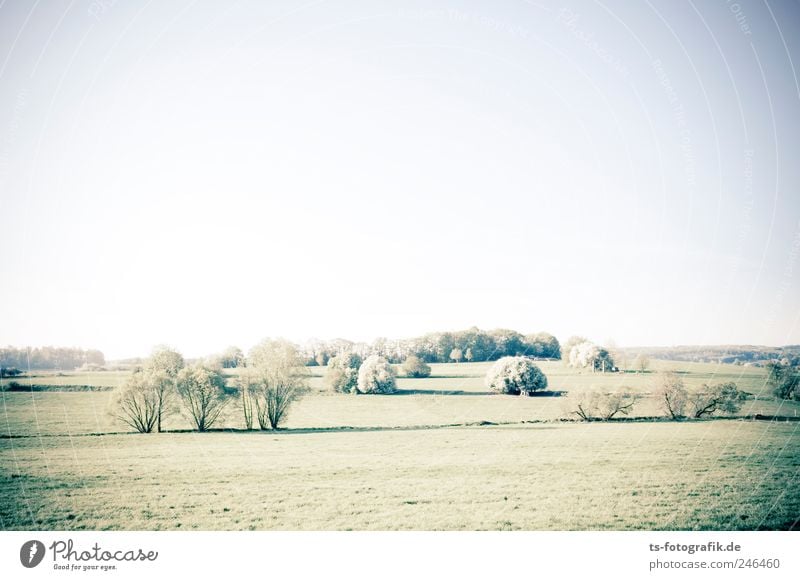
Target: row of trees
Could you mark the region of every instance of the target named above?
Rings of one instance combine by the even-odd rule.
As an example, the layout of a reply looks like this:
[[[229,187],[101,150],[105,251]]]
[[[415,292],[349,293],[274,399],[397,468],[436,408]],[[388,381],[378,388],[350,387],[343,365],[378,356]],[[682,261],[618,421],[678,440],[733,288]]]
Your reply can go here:
[[[165,418],[181,411],[197,431],[206,431],[217,423],[228,405],[235,399],[239,399],[246,429],[252,429],[256,420],[260,429],[278,429],[285,418],[291,405],[307,391],[308,374],[301,355],[293,344],[283,340],[265,340],[251,350],[248,357],[239,364],[244,365],[233,385],[228,385],[220,364],[207,361],[188,366],[180,353],[168,347],[157,347],[141,367],[137,368],[127,382],[116,391],[112,405],[114,417],[142,433],[162,432]]]
[[[12,376],[6,369],[16,369],[24,371],[29,370],[72,370],[85,365],[94,365],[101,366],[105,364],[105,357],[101,351],[92,349],[87,350],[75,348],[54,347],[50,346],[35,348],[17,348],[9,346],[0,349],[0,371],[5,376]]]
[[[699,389],[691,391],[686,388],[682,380],[674,373],[663,373],[655,395],[659,404],[659,410],[667,417],[674,420],[680,420],[689,418],[698,419],[718,414],[733,414],[739,411],[747,395],[732,382],[704,385]],[[643,398],[641,394],[623,390],[607,393],[594,390],[588,390],[568,399],[568,413],[586,421],[597,420],[609,420],[619,415],[630,415],[635,405]]]
[[[356,343],[343,339],[337,339],[330,341],[312,341],[303,348],[306,364],[323,366],[328,364],[330,359],[350,353],[354,353],[364,359],[371,355],[378,355],[393,364],[401,363],[411,356],[415,356],[427,363],[467,362],[494,361],[506,356],[525,356],[556,359],[561,358],[561,348],[558,340],[550,334],[543,333],[524,335],[514,330],[502,329],[486,331],[474,327],[463,331],[430,333],[420,337],[403,340],[389,340],[385,338],[378,338],[370,344],[364,343]]]

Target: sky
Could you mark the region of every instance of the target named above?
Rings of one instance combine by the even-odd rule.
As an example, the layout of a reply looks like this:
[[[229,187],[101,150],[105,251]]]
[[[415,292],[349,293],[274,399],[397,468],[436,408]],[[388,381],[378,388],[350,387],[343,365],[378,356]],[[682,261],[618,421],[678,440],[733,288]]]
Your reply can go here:
[[[286,1],[245,2],[76,0],[43,2],[4,0],[0,13],[0,344],[98,347],[110,358],[144,355],[156,344],[171,344],[191,357],[216,352],[233,343],[247,349],[265,336],[370,339],[476,327],[550,332],[563,340],[575,333],[622,346],[697,344],[800,344],[800,3],[785,1],[500,1],[496,2]]]

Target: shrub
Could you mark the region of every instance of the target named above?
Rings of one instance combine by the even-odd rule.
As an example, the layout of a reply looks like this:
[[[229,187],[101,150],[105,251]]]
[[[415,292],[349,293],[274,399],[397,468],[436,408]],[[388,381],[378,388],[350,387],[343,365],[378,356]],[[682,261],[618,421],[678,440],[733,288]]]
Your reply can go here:
[[[340,355],[332,357],[328,362],[328,368],[326,376],[327,383],[334,391],[338,392],[349,393],[354,392],[357,388],[359,368],[363,362],[361,357],[354,353],[345,353]]]
[[[403,370],[408,377],[415,378],[422,378],[429,377],[431,373],[431,367],[421,359],[415,355],[410,355],[403,365]]]
[[[691,394],[688,401],[689,408],[694,418],[699,418],[719,412],[730,414],[735,413],[741,409],[742,401],[746,398],[746,394],[738,390],[733,382],[711,385],[703,385],[703,389]]]
[[[501,358],[494,363],[487,373],[484,384],[490,389],[505,394],[530,394],[547,388],[547,379],[543,372],[529,358],[519,356]]]
[[[396,392],[396,384],[394,371],[385,358],[375,355],[370,355],[363,363],[358,371],[357,388],[359,393],[380,394],[386,394]]]

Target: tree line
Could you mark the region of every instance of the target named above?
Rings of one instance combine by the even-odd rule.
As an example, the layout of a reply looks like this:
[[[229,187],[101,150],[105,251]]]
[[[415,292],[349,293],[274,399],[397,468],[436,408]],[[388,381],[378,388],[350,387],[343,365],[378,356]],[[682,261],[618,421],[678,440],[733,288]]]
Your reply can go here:
[[[466,330],[449,332],[435,332],[409,339],[395,339],[379,338],[370,343],[361,343],[342,339],[309,341],[301,350],[308,366],[326,366],[333,357],[353,353],[364,359],[372,355],[380,356],[392,364],[402,363],[410,356],[415,356],[427,363],[471,362],[494,361],[506,356],[525,356],[548,359],[560,359],[562,354],[559,342],[553,335],[545,332],[525,335],[511,329],[498,329],[487,331],[474,327]]]
[[[101,366],[105,364],[104,354],[100,350],[45,346],[36,348],[26,347],[20,348],[9,346],[0,349],[0,369],[16,369],[21,371],[32,370],[72,370],[87,365],[96,365]]]

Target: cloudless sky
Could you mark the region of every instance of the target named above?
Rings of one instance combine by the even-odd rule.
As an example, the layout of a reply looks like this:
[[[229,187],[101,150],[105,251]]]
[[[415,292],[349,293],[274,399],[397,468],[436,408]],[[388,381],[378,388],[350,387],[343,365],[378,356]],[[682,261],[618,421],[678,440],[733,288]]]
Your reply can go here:
[[[4,1],[0,7],[0,344],[97,347],[111,357],[143,355],[156,343],[170,343],[192,357],[235,344],[246,349],[266,335],[293,339],[403,337],[472,326],[551,332],[563,340],[573,333],[627,345],[739,343],[780,345],[800,342],[800,5],[794,1],[485,2],[266,1],[262,2]]]

